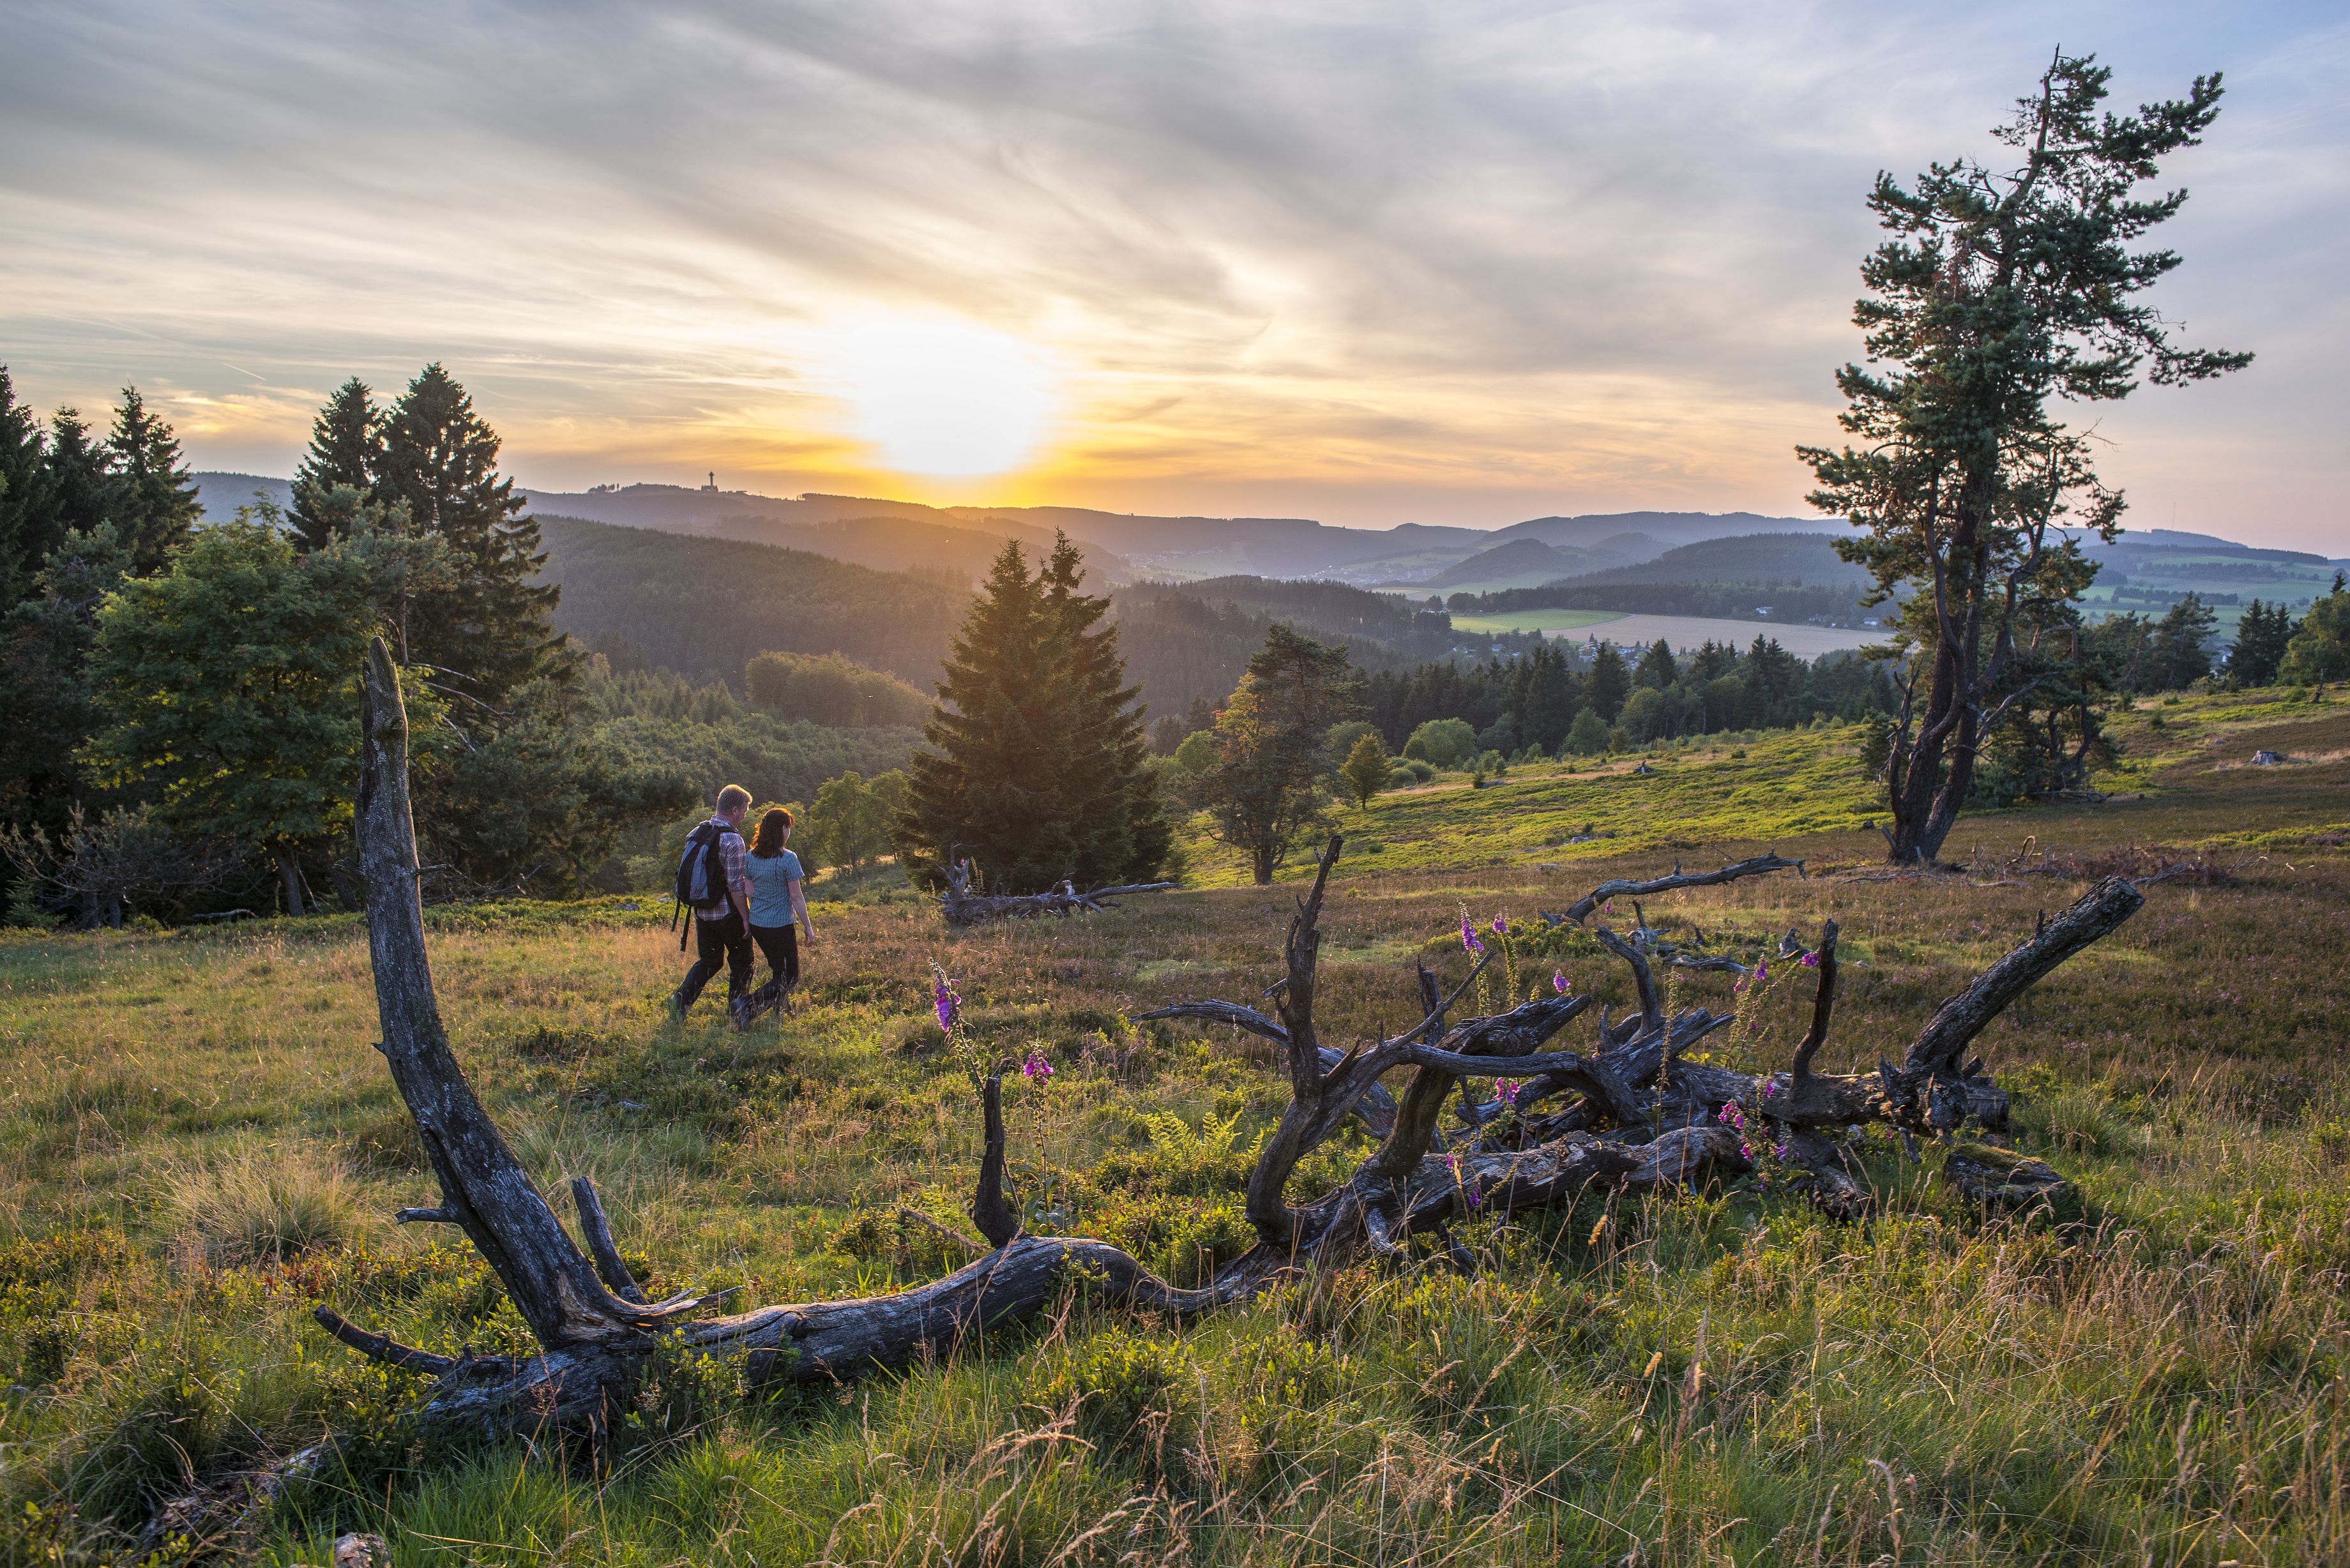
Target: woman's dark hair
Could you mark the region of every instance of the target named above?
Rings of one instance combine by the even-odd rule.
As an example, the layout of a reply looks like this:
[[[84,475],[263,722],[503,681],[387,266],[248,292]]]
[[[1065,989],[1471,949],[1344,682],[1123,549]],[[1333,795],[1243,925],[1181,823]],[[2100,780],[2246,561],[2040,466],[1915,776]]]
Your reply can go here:
[[[778,806],[771,808],[762,815],[751,853],[762,858],[774,858],[784,853],[784,834],[792,826],[794,819],[789,809]]]

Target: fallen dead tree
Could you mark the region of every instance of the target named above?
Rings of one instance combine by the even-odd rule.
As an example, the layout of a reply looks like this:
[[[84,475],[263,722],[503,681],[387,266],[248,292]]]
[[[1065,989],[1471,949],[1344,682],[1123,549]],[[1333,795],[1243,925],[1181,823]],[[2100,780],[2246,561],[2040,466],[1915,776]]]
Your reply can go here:
[[[1178,885],[1170,881],[1111,886],[1081,892],[1067,879],[1050,891],[1032,895],[992,894],[972,890],[978,874],[975,863],[967,857],[951,860],[941,898],[941,914],[949,926],[960,929],[1006,919],[1027,919],[1048,914],[1065,917],[1080,912],[1099,912],[1118,906],[1107,901],[1119,897],[1170,889]]]
[[[1422,971],[1423,1017],[1396,1038],[1325,1048],[1315,1030],[1319,917],[1342,841],[1333,837],[1288,927],[1274,1016],[1224,1003],[1184,1003],[1157,1014],[1234,1022],[1282,1045],[1292,1096],[1246,1182],[1245,1212],[1258,1242],[1196,1290],[1170,1287],[1118,1248],[1093,1239],[1026,1234],[1004,1189],[1005,1135],[998,1079],[983,1081],[985,1146],[971,1215],[990,1250],[943,1279],[892,1295],[776,1305],[730,1316],[701,1317],[717,1298],[686,1295],[649,1303],[621,1261],[591,1184],[572,1183],[583,1245],[575,1241],[480,1104],[448,1048],[424,944],[408,790],[406,720],[391,660],[379,641],[367,668],[358,826],[383,1051],[440,1186],[439,1202],[400,1218],[457,1226],[489,1262],[539,1344],[530,1357],[446,1355],[399,1344],[317,1307],[317,1321],[352,1349],[434,1380],[423,1415],[489,1434],[573,1429],[597,1439],[633,1399],[658,1343],[671,1335],[688,1352],[739,1359],[749,1382],[828,1380],[944,1349],[962,1337],[1043,1311],[1076,1278],[1104,1299],[1181,1316],[1243,1301],[1296,1267],[1388,1252],[1470,1212],[1503,1213],[1568,1199],[1593,1183],[1635,1192],[1752,1169],[1759,1127],[1772,1127],[1832,1203],[1855,1209],[1865,1195],[1844,1168],[1836,1138],[1847,1127],[1878,1121],[1920,1135],[2003,1124],[2007,1100],[1975,1063],[1959,1064],[1973,1037],[2024,988],[2127,918],[2142,900],[2126,880],[2105,883],[1946,1003],[1896,1064],[1854,1078],[1814,1074],[1811,1065],[1829,1029],[1835,974],[1834,923],[1823,932],[1814,1022],[1787,1074],[1757,1077],[1679,1061],[1686,1046],[1731,1021],[1698,1008],[1667,1020],[1645,957],[1603,927],[1596,935],[1633,971],[1641,1008],[1580,1053],[1544,1048],[1590,1004],[1585,996],[1535,999],[1500,1014],[1447,1022],[1468,982],[1443,997]],[[1284,1196],[1292,1172],[1395,1072],[1407,1073],[1378,1148],[1336,1189],[1299,1205]],[[1440,1110],[1458,1083],[1508,1075],[1524,1082],[1471,1136],[1435,1154]],[[2008,1164],[1986,1179],[2017,1190],[2031,1178]]]

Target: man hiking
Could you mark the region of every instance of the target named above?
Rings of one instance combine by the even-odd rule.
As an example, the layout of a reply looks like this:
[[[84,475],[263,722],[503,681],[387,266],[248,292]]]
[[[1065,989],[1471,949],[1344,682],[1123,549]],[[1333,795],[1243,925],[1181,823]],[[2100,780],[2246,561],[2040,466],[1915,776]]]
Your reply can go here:
[[[718,792],[715,815],[690,832],[677,873],[677,902],[692,909],[697,960],[668,1003],[681,1020],[722,966],[728,971],[730,1003],[748,990],[754,963],[749,925],[751,889],[745,872],[746,846],[739,831],[753,802],[749,792],[731,784]]]

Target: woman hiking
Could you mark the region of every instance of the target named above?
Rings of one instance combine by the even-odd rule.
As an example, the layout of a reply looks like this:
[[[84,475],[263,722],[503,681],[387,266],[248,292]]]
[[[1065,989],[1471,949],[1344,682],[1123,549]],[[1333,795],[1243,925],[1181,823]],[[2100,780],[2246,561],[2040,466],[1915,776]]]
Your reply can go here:
[[[742,1028],[764,1012],[783,1003],[799,979],[799,940],[803,933],[812,946],[813,933],[804,890],[805,871],[797,857],[786,847],[794,825],[790,810],[778,806],[764,812],[743,867],[750,888],[749,935],[771,965],[772,976],[755,991],[734,1001],[731,1008],[735,1027]]]

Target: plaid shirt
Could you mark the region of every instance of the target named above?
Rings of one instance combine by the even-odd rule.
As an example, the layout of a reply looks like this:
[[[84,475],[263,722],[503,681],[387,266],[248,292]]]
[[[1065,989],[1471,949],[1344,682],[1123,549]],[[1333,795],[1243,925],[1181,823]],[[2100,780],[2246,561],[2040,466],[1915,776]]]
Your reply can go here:
[[[714,816],[703,826],[713,826],[722,829],[718,841],[718,849],[728,886],[739,895],[743,907],[747,909],[750,898],[750,888],[745,873],[746,846],[741,836],[724,817]],[[733,909],[730,903],[723,899],[715,903],[696,908],[697,918],[713,920],[724,919]]]

